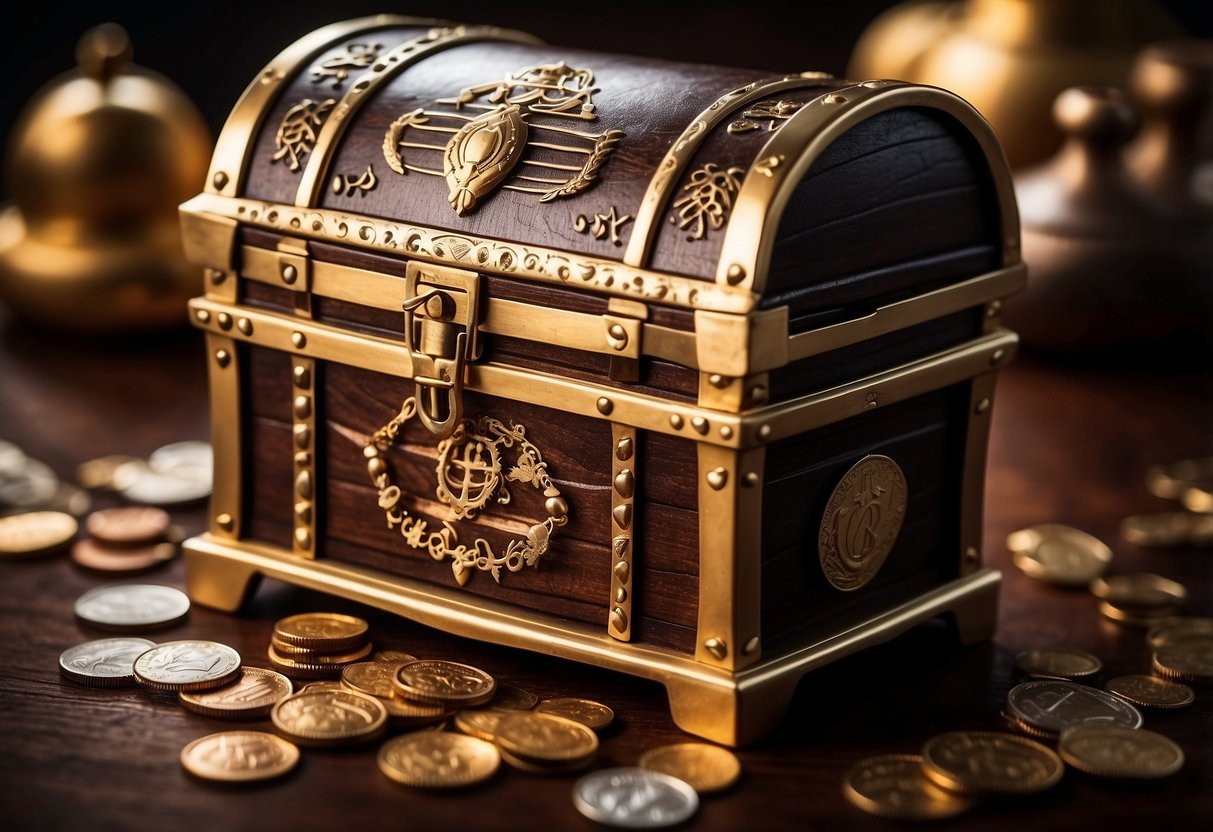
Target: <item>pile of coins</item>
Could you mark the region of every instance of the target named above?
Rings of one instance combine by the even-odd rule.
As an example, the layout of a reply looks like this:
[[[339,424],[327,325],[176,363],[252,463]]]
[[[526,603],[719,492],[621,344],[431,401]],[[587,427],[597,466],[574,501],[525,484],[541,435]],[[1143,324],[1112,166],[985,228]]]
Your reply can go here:
[[[154,506],[168,506],[195,502],[209,497],[212,488],[213,452],[211,444],[201,441],[183,441],[160,447],[146,459],[123,455],[112,455],[84,462],[77,470],[77,480],[87,489],[115,491],[129,502]]]
[[[85,514],[91,506],[91,501],[87,493],[75,486],[61,481],[48,465],[26,455],[22,449],[11,443],[0,440],[0,514],[36,511],[56,511],[78,516]]]
[[[1099,608],[1102,615],[1126,626],[1149,627],[1171,618],[1177,614],[1187,597],[1187,591],[1181,584],[1158,575],[1146,573],[1101,577],[1090,584],[1090,592],[1100,599]]]
[[[1178,501],[1186,511],[1157,513],[1126,518],[1121,527],[1122,535],[1129,541],[1141,546],[1213,545],[1213,457],[1180,461],[1166,465],[1154,466],[1147,470],[1145,478],[1147,487],[1158,498]]]
[[[181,535],[180,530],[173,527],[169,515],[161,509],[152,507],[124,507],[99,510],[86,517],[85,529],[90,536],[79,540],[73,545],[71,554],[73,561],[83,568],[100,572],[129,574],[151,570],[172,560],[176,555]]]
[[[268,658],[274,668],[291,677],[305,679],[333,679],[340,676],[344,667],[361,661],[370,655],[373,649],[369,639],[367,622],[356,617],[334,613],[309,613],[284,618],[276,623],[268,651]]]

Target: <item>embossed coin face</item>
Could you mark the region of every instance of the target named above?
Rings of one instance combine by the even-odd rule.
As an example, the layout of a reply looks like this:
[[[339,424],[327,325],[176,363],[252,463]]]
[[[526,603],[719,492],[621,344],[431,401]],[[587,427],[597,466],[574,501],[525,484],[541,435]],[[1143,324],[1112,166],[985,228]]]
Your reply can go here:
[[[1179,680],[1204,685],[1213,683],[1213,638],[1206,639],[1186,639],[1162,646],[1156,650],[1153,659],[1154,670],[1171,680]]]
[[[1186,685],[1144,675],[1126,675],[1109,680],[1105,685],[1105,689],[1137,706],[1154,709],[1173,709],[1186,707],[1194,702],[1195,696],[1193,689]]]
[[[134,545],[154,542],[162,539],[170,528],[171,520],[167,512],[158,508],[133,506],[98,510],[90,514],[85,521],[85,526],[88,533],[102,542],[122,546]]]
[[[37,511],[0,517],[0,557],[18,557],[38,555],[53,552],[64,546],[74,538],[78,529],[77,521],[69,513],[54,511]]]
[[[1066,763],[1089,774],[1117,779],[1154,779],[1168,776],[1180,770],[1184,762],[1184,754],[1181,748],[1169,738],[1150,730],[1135,730],[1117,726],[1095,725],[1084,725],[1067,728],[1059,738],[1058,751]]]
[[[75,614],[80,621],[99,629],[123,632],[152,630],[171,626],[179,622],[188,614],[190,603],[188,598],[183,592],[170,587],[152,584],[126,584],[100,587],[87,592],[78,598],[75,605]]]
[[[819,529],[819,559],[826,578],[836,589],[847,591],[859,589],[876,575],[897,540],[906,511],[907,489],[904,474],[896,462],[885,455],[868,455],[855,464],[836,485],[825,510]]]
[[[269,779],[281,776],[292,770],[299,761],[300,753],[295,745],[272,734],[254,731],[226,731],[205,736],[188,744],[181,753],[181,763],[188,772],[200,778],[230,782],[243,782]]]
[[[383,662],[371,661],[348,664],[341,669],[341,682],[354,691],[382,698],[394,696],[392,680],[399,666]]]
[[[242,667],[239,674],[234,681],[220,688],[199,692],[179,692],[179,702],[188,709],[209,716],[227,719],[251,719],[266,716],[277,702],[289,696],[293,690],[292,682],[283,675],[271,670],[252,667]]]
[[[1039,524],[1012,533],[1007,539],[1007,547],[1013,554],[1013,561],[1019,569],[1030,576],[1057,585],[1073,587],[1085,587],[1093,580],[1103,574],[1112,558],[1112,552],[1102,541],[1078,529],[1060,524]]]
[[[647,829],[673,826],[690,818],[698,808],[698,796],[691,786],[669,775],[641,768],[613,768],[593,772],[581,778],[574,786],[573,801],[579,812],[593,821],[620,828]]]
[[[1201,617],[1180,617],[1152,627],[1146,635],[1148,645],[1154,649],[1180,641],[1195,638],[1213,638],[1213,618]]]
[[[147,650],[134,661],[134,676],[139,684],[161,691],[199,691],[223,686],[240,675],[241,658],[233,648],[217,642],[202,640],[180,640],[162,643]]]
[[[497,725],[497,741],[503,750],[526,760],[555,763],[583,760],[593,755],[598,747],[597,735],[583,724],[554,715],[523,711],[506,712]]]
[[[886,818],[906,820],[928,820],[952,817],[970,809],[975,804],[972,799],[946,791],[927,778],[923,768],[923,759],[920,755],[891,754],[863,759],[853,767],[843,781],[843,794],[850,803],[867,812]]]
[[[462,664],[439,660],[419,660],[399,667],[393,679],[394,690],[400,697],[425,704],[437,704],[461,707],[470,707],[488,702],[494,694],[496,686],[495,680],[481,669]]]
[[[383,731],[388,715],[385,706],[374,697],[346,690],[331,690],[310,688],[289,696],[276,704],[270,713],[274,726],[293,741],[303,744],[324,746],[360,742],[374,738]]]
[[[1020,675],[1031,678],[1046,678],[1075,680],[1088,678],[1098,673],[1102,668],[1102,662],[1096,657],[1086,652],[1074,650],[1034,650],[1021,653],[1015,659],[1015,669]]]
[[[489,709],[481,710],[463,710],[458,712],[455,717],[454,722],[456,729],[465,734],[490,742],[495,742],[497,729],[502,718],[506,715],[507,711]]]
[[[379,768],[389,778],[405,785],[427,788],[452,788],[465,786],[485,780],[493,775],[500,765],[500,754],[492,743],[463,734],[429,731],[422,731],[398,737],[385,743],[380,750],[378,757]]]
[[[80,684],[97,687],[118,687],[135,684],[133,665],[136,658],[150,648],[156,646],[154,642],[141,638],[128,637],[95,640],[71,647],[62,653],[59,660],[61,673],[71,680]]]
[[[1006,706],[1013,717],[1031,726],[1053,734],[1058,734],[1065,728],[1079,724],[1113,724],[1131,728],[1139,728],[1143,721],[1140,712],[1129,703],[1104,691],[1071,682],[1058,680],[1036,680],[1019,684],[1009,691]]]
[[[310,649],[336,652],[357,648],[365,641],[369,628],[366,621],[360,618],[336,613],[308,613],[280,619],[275,625],[274,636],[287,644]]]
[[[724,790],[736,783],[741,773],[741,766],[736,756],[726,749],[705,743],[680,743],[654,748],[642,755],[639,761],[639,767],[669,774],[691,785],[697,793],[703,794]]]
[[[1042,791],[1056,785],[1064,771],[1064,764],[1057,754],[1039,742],[1007,733],[972,731],[958,731],[938,735],[927,742],[922,752],[924,772],[935,783],[950,791],[962,794],[1022,794]]]
[[[558,697],[544,700],[538,703],[533,710],[539,713],[545,713],[570,719],[594,730],[601,730],[610,725],[614,718],[613,710],[602,704],[590,700],[570,697]]]

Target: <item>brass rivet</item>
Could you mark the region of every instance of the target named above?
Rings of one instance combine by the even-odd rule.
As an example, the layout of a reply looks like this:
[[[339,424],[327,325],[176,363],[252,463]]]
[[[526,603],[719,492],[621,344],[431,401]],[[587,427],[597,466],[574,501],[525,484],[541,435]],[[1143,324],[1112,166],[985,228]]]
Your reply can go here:
[[[634,443],[632,437],[624,437],[619,440],[616,446],[616,458],[622,461],[630,459],[634,450]]]
[[[610,617],[610,622],[613,629],[621,632],[627,629],[628,622],[626,614],[621,608],[617,607],[612,610]]]
[[[294,462],[297,467],[311,467],[311,455],[306,451],[300,451],[294,455]]]
[[[310,397],[301,394],[294,399],[293,407],[296,418],[305,419],[311,415],[312,410]]]
[[[748,656],[757,651],[760,645],[760,640],[758,636],[754,636],[749,639],[743,648],[743,654]]]
[[[623,349],[627,346],[628,340],[628,336],[627,332],[623,326],[617,323],[611,325],[607,331],[607,341],[609,346],[618,351]]]
[[[753,487],[759,484],[760,479],[756,472],[747,472],[742,479],[743,485],[746,487]]]
[[[746,270],[739,264],[735,263],[730,265],[726,273],[726,280],[731,285],[736,285],[744,280],[746,276]]]
[[[630,469],[624,468],[614,477],[614,487],[617,494],[625,499],[629,499],[633,496],[635,482],[633,474]]]
[[[615,595],[615,603],[620,604],[624,603],[627,599],[627,590],[621,586],[617,588]]]
[[[212,181],[215,188],[221,190],[225,188],[229,181],[228,175],[224,171],[219,171],[214,174]]]
[[[622,583],[627,583],[630,571],[630,564],[626,561],[620,561],[615,566],[613,571],[616,579]]]
[[[989,303],[986,308],[986,316],[991,318],[996,317],[1000,314],[1002,306],[1002,302],[998,300],[994,300]]]
[[[217,316],[217,322],[220,328],[224,330],[230,330],[233,324],[233,320],[229,313],[221,312]]]
[[[302,424],[295,425],[293,430],[295,443],[298,448],[305,449],[309,447],[310,443],[310,429],[307,425]]]
[[[991,404],[990,398],[983,398],[977,403],[975,410],[976,414],[982,415],[989,411]]]
[[[219,269],[210,268],[206,270],[206,274],[212,284],[217,285],[223,283],[227,276],[226,272]]]
[[[252,334],[253,330],[252,322],[247,318],[239,318],[236,323],[237,329],[243,334],[247,336]]]
[[[295,482],[295,488],[296,494],[304,499],[310,500],[313,496],[311,472],[307,470],[303,470],[298,473]]]
[[[612,515],[618,527],[625,530],[630,527],[632,515],[632,506],[629,504],[622,504],[615,507],[612,511]]]
[[[731,438],[734,432],[732,427],[727,425],[721,426],[719,431],[722,438],[727,439]]]
[[[713,637],[705,641],[704,646],[709,653],[718,660],[722,660],[726,657],[728,652],[726,642],[722,639]]]
[[[306,528],[297,528],[295,531],[295,540],[299,547],[305,549],[310,549],[312,540],[310,530]]]
[[[990,358],[990,362],[992,365],[996,365],[1003,359],[1005,355],[1005,351],[1002,349],[997,349],[991,354]]]
[[[707,473],[706,478],[709,486],[715,490],[720,490],[724,488],[728,480],[728,471],[722,467],[718,467]]]
[[[845,96],[836,94],[829,94],[824,97],[823,102],[829,104],[837,104],[844,103],[848,100]]]
[[[980,554],[977,548],[969,545],[964,552],[964,560],[967,565],[974,565],[980,560]]]
[[[703,417],[692,417],[691,424],[696,432],[702,435],[706,435],[710,427],[708,420]]]
[[[307,340],[304,334],[296,331],[291,334],[291,343],[297,348],[302,348],[306,346]]]
[[[291,285],[297,280],[298,274],[297,268],[294,265],[288,264],[283,266],[281,273],[281,277],[284,283]]]
[[[721,389],[728,387],[731,382],[731,378],[720,374],[711,374],[708,378],[709,384],[716,388]]]
[[[612,542],[612,547],[614,555],[617,559],[626,559],[631,540],[630,536],[623,534],[615,537]]]
[[[230,353],[224,349],[220,349],[215,352],[215,358],[217,363],[220,368],[224,368],[229,365],[231,358]]]
[[[231,514],[225,513],[221,513],[215,517],[215,522],[218,527],[226,531],[231,531],[234,527],[234,519]]]
[[[680,430],[684,424],[684,420],[682,416],[678,414],[672,414],[669,418],[670,425],[676,430]]]
[[[312,516],[312,504],[308,501],[300,501],[295,504],[294,511],[296,519],[301,523],[310,525]]]
[[[750,398],[753,403],[758,404],[764,403],[768,400],[769,392],[765,385],[755,385],[750,392]]]
[[[311,382],[310,372],[308,367],[302,365],[298,365],[293,368],[293,376],[295,385],[300,388],[305,389],[309,387]]]
[[[765,440],[771,435],[771,428],[769,424],[764,424],[758,427],[756,434],[759,440]]]
[[[209,322],[211,316],[209,311],[204,309],[200,309],[195,311],[195,316],[198,321],[202,323],[206,323]]]
[[[596,402],[596,407],[599,412],[604,415],[609,415],[613,409],[613,403],[608,397],[599,397]]]

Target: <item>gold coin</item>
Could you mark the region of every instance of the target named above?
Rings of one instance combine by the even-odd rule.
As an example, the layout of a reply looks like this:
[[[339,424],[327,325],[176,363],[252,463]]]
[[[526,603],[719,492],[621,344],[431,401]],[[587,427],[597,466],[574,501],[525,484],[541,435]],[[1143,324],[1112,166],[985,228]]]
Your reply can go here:
[[[638,765],[643,768],[668,774],[688,783],[700,794],[710,793],[724,790],[735,784],[741,773],[741,765],[736,756],[726,749],[711,744],[690,742],[668,745],[649,750],[640,757]]]
[[[497,728],[501,720],[508,712],[503,710],[484,709],[480,710],[462,710],[455,714],[454,725],[456,729],[465,734],[490,742],[495,742]]]
[[[1193,638],[1213,638],[1213,618],[1201,617],[1176,617],[1167,622],[1158,624],[1150,629],[1146,637],[1148,645],[1153,649],[1157,649],[1165,645]]]
[[[1121,535],[1125,540],[1138,546],[1151,547],[1170,547],[1203,542],[1207,536],[1205,529],[1212,519],[1205,515],[1182,511],[1180,512],[1164,512],[1127,517],[1122,521],[1120,529]]]
[[[397,667],[386,662],[370,661],[345,665],[341,670],[341,682],[352,690],[381,698],[391,698],[394,694],[392,680]]]
[[[497,742],[503,751],[532,763],[567,763],[588,759],[596,753],[598,746],[597,735],[589,728],[581,723],[558,716],[530,711],[514,711],[505,713],[497,726]]]
[[[936,736],[925,744],[922,755],[925,774],[936,784],[950,791],[965,794],[989,793],[1004,794],[1023,794],[1043,791],[1055,785],[1064,773],[1064,765],[1056,753],[1034,740],[1006,733],[975,731],[955,731]]]
[[[124,507],[103,509],[93,512],[86,518],[85,527],[88,534],[103,543],[118,546],[128,546],[152,543],[162,540],[172,524],[167,512],[160,508],[128,506]]]
[[[1123,609],[1147,610],[1176,607],[1182,604],[1187,598],[1187,589],[1177,582],[1152,573],[1137,573],[1139,574],[1119,575],[1095,579],[1090,586],[1091,593],[1115,607]]]
[[[590,700],[570,697],[558,697],[544,700],[535,705],[534,710],[539,713],[544,713],[571,719],[595,730],[601,730],[610,725],[614,718],[614,711],[606,706]]]
[[[277,703],[271,711],[271,718],[275,728],[295,742],[302,744],[321,746],[356,743],[372,739],[382,733],[387,721],[387,710],[381,702],[374,697],[346,690],[333,691],[309,689],[291,695]]]
[[[372,647],[369,643],[351,653],[333,654],[311,653],[305,660],[295,656],[285,656],[279,653],[273,645],[268,648],[267,655],[271,663],[275,668],[289,676],[296,676],[302,678],[329,678],[338,676],[345,665],[360,661],[371,653]]]
[[[0,517],[0,556],[19,557],[39,555],[53,552],[63,547],[74,538],[78,530],[78,524],[75,518],[68,513],[55,511],[36,511]]]
[[[284,618],[275,624],[274,635],[278,640],[297,647],[328,652],[350,651],[359,647],[366,641],[369,628],[366,621],[352,616],[334,613],[307,613]]]
[[[1181,498],[1182,503],[1189,511],[1201,514],[1213,513],[1213,487],[1193,487],[1186,488]]]
[[[492,708],[502,710],[531,710],[539,701],[536,695],[524,689],[510,684],[498,683],[496,691],[489,703]]]
[[[1114,605],[1107,601],[1099,601],[1099,612],[1105,617],[1120,624],[1133,627],[1150,628],[1175,619],[1178,608],[1173,606],[1163,607],[1155,609],[1125,609]]]
[[[1169,679],[1175,679],[1198,684],[1213,684],[1213,639],[1189,639],[1162,646],[1154,652],[1153,663],[1155,671]]]
[[[1159,709],[1174,709],[1186,707],[1194,702],[1195,694],[1192,688],[1183,684],[1166,681],[1153,676],[1139,675],[1126,675],[1109,680],[1105,685],[1106,690],[1140,707]]]
[[[905,754],[888,754],[861,760],[851,769],[843,783],[843,795],[853,805],[873,815],[897,820],[928,820],[952,817],[968,810],[975,804],[973,800],[941,789],[925,776],[922,756]]]
[[[245,782],[269,779],[281,776],[292,770],[299,761],[300,753],[295,745],[272,734],[255,731],[226,731],[205,736],[190,743],[183,750],[180,758],[183,766],[189,773],[204,779],[230,782]]]
[[[486,780],[496,772],[500,763],[500,755],[494,744],[463,734],[427,731],[410,734],[393,739],[384,744],[378,754],[378,767],[388,778],[405,785],[427,788],[453,788],[466,786]]]
[[[1075,650],[1031,650],[1019,654],[1015,661],[1015,669],[1020,675],[1030,678],[1055,678],[1075,680],[1085,679],[1095,675],[1102,669],[1102,662],[1096,657],[1086,652]]]
[[[226,719],[251,719],[263,717],[269,714],[275,704],[293,693],[292,683],[287,677],[272,670],[253,667],[242,667],[239,675],[235,681],[223,687],[201,692],[179,692],[178,697],[182,706],[192,711],[208,716]]]
[[[391,650],[381,650],[375,652],[372,658],[374,661],[392,664],[401,664],[409,662],[416,661],[417,657],[403,651]]]
[[[1147,487],[1154,496],[1176,500],[1181,499],[1189,488],[1213,489],[1213,457],[1182,460],[1168,464],[1151,466],[1147,471],[1145,477]]]
[[[562,761],[558,762],[530,760],[519,756],[499,747],[501,758],[512,767],[525,773],[542,776],[553,776],[577,772],[586,768],[594,760],[594,755],[570,761]]]
[[[94,490],[99,489],[114,490],[114,474],[117,469],[130,463],[142,463],[141,458],[125,455],[110,455],[88,461],[77,467],[76,474],[77,482],[86,489]]]
[[[1039,524],[1012,533],[1007,539],[1007,547],[1013,554],[1013,561],[1017,567],[1030,576],[1046,582],[1069,587],[1085,587],[1094,579],[1102,575],[1112,558],[1111,550],[1099,539],[1078,529],[1059,524]]]
[[[488,702],[495,692],[496,684],[492,677],[480,669],[459,663],[439,660],[419,660],[397,667],[393,682],[396,693],[403,698],[424,704],[470,707]]]
[[[1059,738],[1058,751],[1065,762],[1079,770],[1092,775],[1120,779],[1154,779],[1168,776],[1180,770],[1184,762],[1184,753],[1178,745],[1163,735],[1144,729],[1131,729],[1118,726],[1084,725],[1065,729]]]
[[[1002,717],[1011,730],[1024,734],[1031,737],[1048,741],[1056,741],[1058,734],[1032,725],[1020,719],[1008,710],[1004,708],[1001,712]]]

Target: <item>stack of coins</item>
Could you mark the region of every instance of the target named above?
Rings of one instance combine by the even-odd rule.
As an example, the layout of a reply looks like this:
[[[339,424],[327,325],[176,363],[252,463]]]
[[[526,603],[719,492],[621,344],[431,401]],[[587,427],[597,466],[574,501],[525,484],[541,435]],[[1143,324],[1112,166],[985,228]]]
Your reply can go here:
[[[308,613],[283,618],[276,623],[268,651],[268,658],[274,668],[292,678],[311,679],[337,679],[345,666],[365,660],[372,653],[372,646],[369,640],[367,622],[361,618],[335,613]]]
[[[48,465],[26,455],[22,449],[12,443],[0,440],[0,515],[36,511],[55,511],[64,512],[78,517],[86,513],[92,504],[89,495],[76,486],[62,482]]]
[[[1091,583],[1090,590],[1100,601],[1099,609],[1104,616],[1125,626],[1150,627],[1175,616],[1186,599],[1187,591],[1181,584],[1158,575],[1142,573],[1098,578]]]
[[[1153,651],[1152,665],[1155,673],[1172,682],[1186,682],[1199,685],[1213,685],[1213,618],[1179,618],[1152,628],[1146,637]]]
[[[148,571],[171,561],[176,555],[181,533],[173,527],[169,516],[163,509],[148,507],[124,507],[99,510],[89,515],[85,522],[85,529],[90,536],[76,541],[72,549],[72,559],[77,565],[90,570],[111,573],[116,572],[129,574]]]
[[[1213,457],[1184,460],[1166,465],[1152,466],[1146,473],[1146,485],[1155,496],[1180,501],[1185,508],[1192,512],[1204,514],[1213,513]]]
[[[401,653],[385,652],[376,654],[374,661],[349,664],[341,670],[340,684],[344,689],[378,698],[387,711],[391,723],[395,728],[414,729],[440,723],[452,713],[443,703],[421,703],[407,700],[398,696],[393,681],[399,669],[417,658]]]
[[[1108,546],[1095,537],[1075,528],[1059,524],[1040,524],[1011,533],[1007,539],[1008,549],[1012,552],[1015,565],[1031,577],[1056,585],[1075,588],[1085,588],[1104,573],[1112,559],[1112,553]]]
[[[146,459],[123,455],[112,455],[88,461],[77,468],[77,478],[86,488],[115,491],[128,501],[145,505],[160,506],[183,504],[199,501],[210,495],[212,488],[213,453],[210,443],[198,441],[183,441],[160,447]]]

